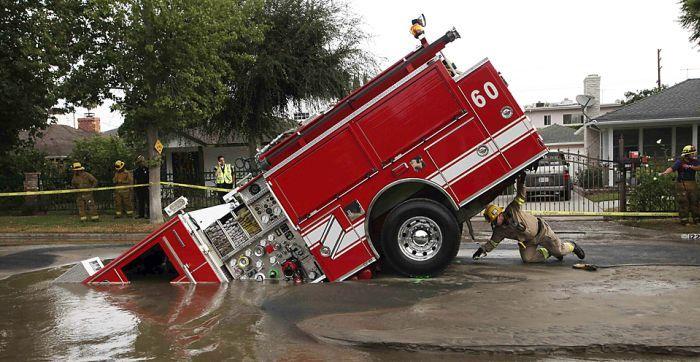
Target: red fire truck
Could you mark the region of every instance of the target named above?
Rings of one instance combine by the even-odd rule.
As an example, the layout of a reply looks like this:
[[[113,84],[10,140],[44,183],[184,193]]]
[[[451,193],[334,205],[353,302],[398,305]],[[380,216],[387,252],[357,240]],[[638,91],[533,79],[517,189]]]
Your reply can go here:
[[[442,55],[441,50],[460,35],[453,29],[432,44],[422,39],[420,47],[347,96],[330,109],[273,141],[258,156],[264,172],[227,195],[225,204],[191,212],[179,211],[156,232],[86,278],[83,283],[121,283],[157,276],[176,283],[221,282],[245,279],[284,279],[299,282],[343,281],[379,260],[402,275],[428,275],[438,273],[448,265],[458,252],[463,224],[512,182],[519,172],[536,163],[547,151],[542,140],[509,91],[506,82],[486,58],[462,73]],[[182,208],[183,204],[169,206],[171,213]]]

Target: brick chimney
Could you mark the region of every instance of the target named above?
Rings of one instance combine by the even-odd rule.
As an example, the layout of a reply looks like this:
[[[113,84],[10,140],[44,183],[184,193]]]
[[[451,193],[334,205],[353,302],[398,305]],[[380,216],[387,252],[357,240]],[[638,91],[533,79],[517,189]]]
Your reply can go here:
[[[93,113],[86,113],[84,117],[78,118],[78,129],[89,132],[94,133],[100,133],[100,117],[95,117]]]

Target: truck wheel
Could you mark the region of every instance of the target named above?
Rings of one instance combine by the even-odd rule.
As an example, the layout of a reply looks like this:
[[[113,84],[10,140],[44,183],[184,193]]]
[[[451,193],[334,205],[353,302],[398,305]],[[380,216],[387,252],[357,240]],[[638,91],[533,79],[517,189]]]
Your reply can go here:
[[[443,270],[454,258],[459,250],[460,238],[460,229],[455,217],[446,207],[439,203],[428,199],[413,199],[400,204],[391,211],[384,222],[381,237],[381,248],[386,261],[390,267],[399,273],[406,276],[433,275]]]

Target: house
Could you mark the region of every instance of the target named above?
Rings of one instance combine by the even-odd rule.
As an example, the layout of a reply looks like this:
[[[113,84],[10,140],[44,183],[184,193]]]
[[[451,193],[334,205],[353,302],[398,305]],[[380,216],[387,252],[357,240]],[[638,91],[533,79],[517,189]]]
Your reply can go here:
[[[525,113],[530,119],[536,128],[541,128],[553,125],[560,125],[576,127],[583,125],[585,119],[582,106],[566,98],[564,101],[555,104],[539,102],[531,106],[525,106]],[[583,88],[583,94],[593,98],[586,108],[586,114],[590,120],[620,108],[620,102],[604,104],[600,104],[601,94],[600,88],[601,78],[598,74],[592,74],[584,77]],[[580,150],[582,154],[595,158],[600,158],[600,151],[601,147],[600,134],[596,131],[590,128],[582,131],[584,148]]]
[[[46,154],[46,158],[54,161],[61,162],[69,156],[72,152],[76,141],[95,136],[100,135],[100,118],[90,114],[78,119],[78,128],[60,124],[51,124],[39,133],[39,136],[34,139],[34,148]],[[25,133],[21,137],[26,140],[28,135]]]
[[[585,154],[583,134],[582,133],[576,134],[576,128],[565,126],[558,124],[554,124],[543,128],[539,128],[538,132],[543,139],[546,146],[553,151],[560,151],[578,154]]]
[[[250,151],[247,142],[242,138],[236,135],[222,137],[196,129],[165,136],[163,140],[164,147],[162,155],[164,162],[165,179],[183,183],[200,183],[205,180],[207,185],[214,186],[213,181],[204,176],[206,172],[213,172],[219,155],[225,156],[226,162],[236,166],[237,170],[246,169],[244,160],[249,158]]]
[[[525,107],[525,111],[535,127],[540,128],[552,125],[568,125],[575,126],[582,125],[584,120],[581,106],[568,99],[565,99],[558,103],[547,103],[539,102]],[[621,103],[608,103],[600,105],[600,112],[603,114],[613,111],[621,107]]]
[[[678,156],[685,145],[692,144],[698,147],[698,127],[700,123],[700,78],[686,80],[659,93],[625,106],[617,110],[594,118],[600,130],[602,142],[602,158],[619,160],[619,139],[623,138],[623,154],[626,158],[630,151],[637,151],[642,155],[667,158]]]

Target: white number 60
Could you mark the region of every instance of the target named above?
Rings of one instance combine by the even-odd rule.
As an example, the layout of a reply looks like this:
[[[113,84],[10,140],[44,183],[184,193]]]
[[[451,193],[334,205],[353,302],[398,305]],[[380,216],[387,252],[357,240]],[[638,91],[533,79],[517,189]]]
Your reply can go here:
[[[490,82],[486,82],[483,86],[484,92],[490,99],[494,100],[499,96],[498,91],[494,84]],[[471,93],[471,98],[475,105],[480,108],[484,107],[486,105],[487,101],[485,97],[481,95],[479,90],[473,90]]]

